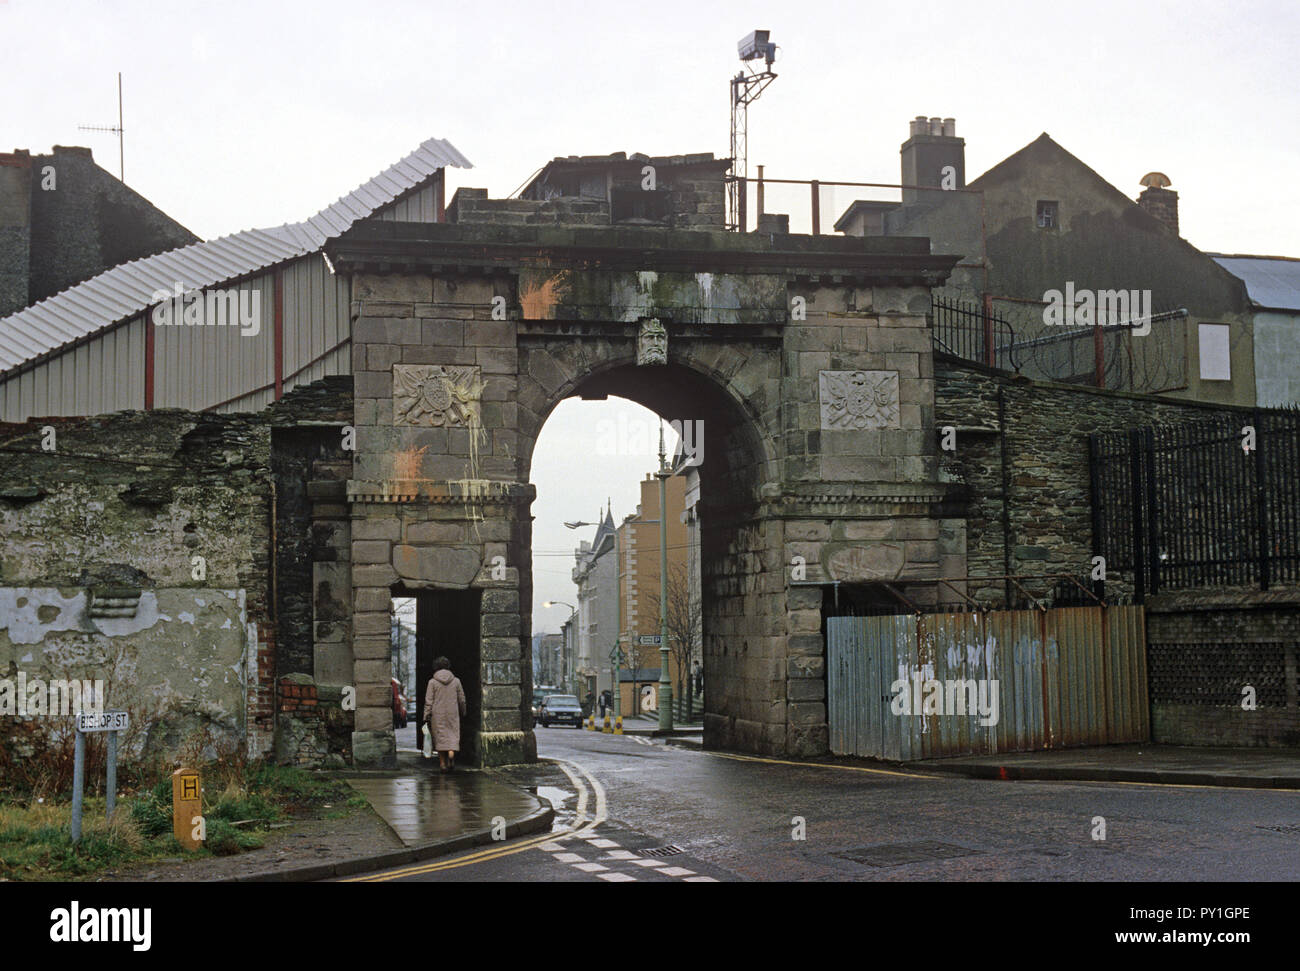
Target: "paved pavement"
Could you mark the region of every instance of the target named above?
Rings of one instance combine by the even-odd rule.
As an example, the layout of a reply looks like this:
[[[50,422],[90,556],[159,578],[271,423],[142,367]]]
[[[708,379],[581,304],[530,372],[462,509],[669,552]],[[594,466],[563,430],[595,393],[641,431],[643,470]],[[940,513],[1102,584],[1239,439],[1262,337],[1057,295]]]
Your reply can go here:
[[[408,762],[402,772],[349,777],[346,782],[365,796],[374,810],[385,820],[406,847],[416,847],[491,828],[495,821],[516,821],[527,817],[540,807],[537,798],[518,788],[503,783],[481,771],[459,769],[446,775],[431,773],[427,767],[416,766]]]
[[[361,858],[354,853],[328,863],[305,863],[301,866],[282,866],[272,870],[241,874],[230,879],[253,882],[322,880],[342,877],[383,867],[407,866],[488,844],[500,844],[539,832],[549,834],[555,814],[549,803],[520,787],[506,783],[489,772],[462,768],[445,775],[438,772],[436,759],[425,759],[417,750],[398,747],[398,769],[389,771],[343,772],[337,774],[366,797],[371,806],[401,841],[405,849]]]

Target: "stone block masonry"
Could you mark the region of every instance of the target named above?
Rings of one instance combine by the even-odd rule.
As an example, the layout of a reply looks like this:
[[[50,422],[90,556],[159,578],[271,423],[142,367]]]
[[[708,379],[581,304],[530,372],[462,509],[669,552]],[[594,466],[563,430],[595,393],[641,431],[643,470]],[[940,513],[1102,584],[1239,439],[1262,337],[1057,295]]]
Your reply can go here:
[[[775,754],[809,755],[825,752],[828,740],[821,588],[792,585],[933,577],[942,556],[961,557],[960,528],[943,529],[932,513],[947,491],[937,481],[932,369],[925,322],[930,285],[944,278],[955,258],[932,256],[922,240],[771,239],[735,234],[569,225],[535,229],[533,219],[565,221],[557,200],[491,200],[465,189],[452,203],[453,225],[361,227],[328,253],[337,272],[353,274],[357,450],[347,494],[351,509],[352,617],[359,700],[353,744],[357,764],[392,764],[391,716],[376,685],[388,675],[379,659],[392,591],[430,591],[455,604],[451,592],[479,592],[476,749],[484,765],[533,757],[535,743],[530,729],[531,459],[544,419],[564,397],[627,396],[672,417],[705,420],[709,455],[700,471],[706,745]],[[721,195],[682,180],[670,190],[711,219],[721,219]],[[640,365],[639,337],[650,319],[667,335],[666,365]]]

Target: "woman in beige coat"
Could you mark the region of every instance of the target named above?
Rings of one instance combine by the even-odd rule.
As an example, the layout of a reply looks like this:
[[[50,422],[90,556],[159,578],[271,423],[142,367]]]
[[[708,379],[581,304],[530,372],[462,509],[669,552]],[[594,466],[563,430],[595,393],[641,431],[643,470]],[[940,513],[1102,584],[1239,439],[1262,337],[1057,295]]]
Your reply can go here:
[[[460,681],[451,673],[447,657],[438,657],[434,663],[434,673],[427,686],[425,706],[427,729],[433,733],[433,747],[438,753],[441,772],[455,771],[454,757],[460,746],[460,719],[465,716],[467,709],[465,695]]]

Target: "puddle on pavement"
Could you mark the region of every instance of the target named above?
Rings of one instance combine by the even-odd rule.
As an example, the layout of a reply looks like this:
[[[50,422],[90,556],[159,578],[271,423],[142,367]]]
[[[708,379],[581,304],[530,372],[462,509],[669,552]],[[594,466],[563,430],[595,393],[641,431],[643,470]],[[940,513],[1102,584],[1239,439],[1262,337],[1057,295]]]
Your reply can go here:
[[[573,794],[557,787],[545,786],[539,786],[534,789],[537,795],[550,801],[554,808],[559,811],[565,808],[564,803],[574,797]]]

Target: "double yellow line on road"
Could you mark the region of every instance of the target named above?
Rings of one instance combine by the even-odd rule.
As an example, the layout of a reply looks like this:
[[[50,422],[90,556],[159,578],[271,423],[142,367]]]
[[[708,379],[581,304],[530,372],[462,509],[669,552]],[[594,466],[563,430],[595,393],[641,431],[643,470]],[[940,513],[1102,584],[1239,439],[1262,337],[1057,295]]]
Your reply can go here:
[[[804,768],[829,769],[839,771],[847,771],[934,781],[937,776],[933,774],[914,773],[894,770],[879,769],[861,766],[839,765],[824,763],[794,761],[713,751],[709,751],[704,754],[731,760],[793,766]]]
[[[593,830],[607,819],[607,797],[603,786],[587,769],[575,763],[552,759],[568,777],[577,791],[577,814],[573,826],[559,832],[552,832],[528,838],[523,841],[472,852],[463,856],[346,879],[340,882],[383,882],[480,864],[532,849],[566,835],[579,835]],[[595,813],[588,822],[587,816],[588,802],[594,795]]]

